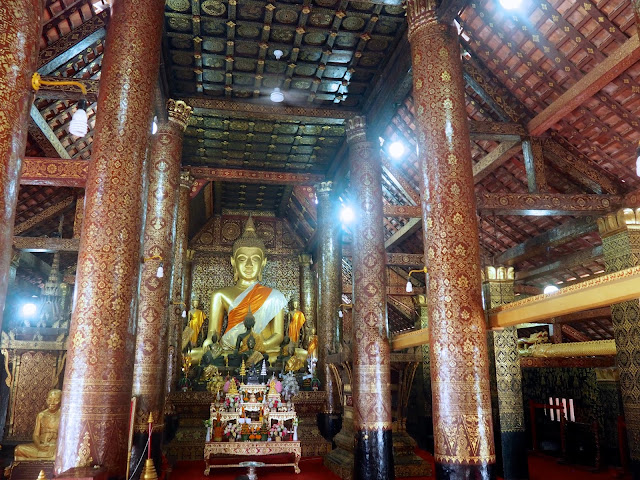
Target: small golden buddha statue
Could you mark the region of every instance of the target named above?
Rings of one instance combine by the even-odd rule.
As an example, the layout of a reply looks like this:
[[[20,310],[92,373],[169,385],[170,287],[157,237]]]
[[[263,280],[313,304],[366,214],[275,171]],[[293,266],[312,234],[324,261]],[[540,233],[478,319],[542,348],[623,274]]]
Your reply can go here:
[[[47,409],[46,409],[37,414],[33,435],[33,443],[18,445],[14,451],[14,459],[17,461],[42,460],[55,460],[56,448],[60,418],[61,397],[62,393],[60,389],[52,389],[47,396]]]
[[[234,243],[231,261],[236,285],[215,290],[211,296],[208,332],[207,337],[203,343],[204,348],[213,343],[212,338],[215,333],[219,336],[223,352],[234,351],[238,336],[246,331],[244,320],[250,309],[255,320],[253,334],[261,334],[264,352],[278,354],[278,348],[284,337],[284,312],[287,302],[283,294],[279,291],[260,284],[262,273],[267,261],[264,244],[257,235],[251,216],[246,224],[242,236]],[[225,331],[221,331],[225,314],[227,315],[227,325]]]
[[[189,318],[188,326],[190,327],[191,331],[190,341],[192,347],[196,347],[198,343],[198,338],[205,320],[206,316],[203,311],[199,309],[200,304],[198,299],[194,299],[192,303],[192,308],[190,309],[188,314]]]
[[[306,320],[304,313],[299,309],[299,303],[297,300],[293,300],[293,308],[291,312],[291,317],[289,325],[288,334],[291,341],[295,344],[299,344],[300,336],[300,332]]]

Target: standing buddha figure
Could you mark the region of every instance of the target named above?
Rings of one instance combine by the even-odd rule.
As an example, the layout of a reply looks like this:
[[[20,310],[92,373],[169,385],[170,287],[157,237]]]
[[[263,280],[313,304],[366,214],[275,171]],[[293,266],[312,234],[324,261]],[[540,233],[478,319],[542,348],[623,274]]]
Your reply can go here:
[[[299,303],[296,299],[293,302],[293,309],[291,313],[291,319],[289,324],[288,335],[290,339],[294,344],[298,345],[300,337],[300,332],[306,320],[304,313],[299,309]]]
[[[188,325],[191,330],[191,334],[190,341],[192,347],[196,347],[198,343],[198,338],[206,316],[203,311],[199,308],[200,304],[198,299],[194,299],[192,303],[192,307],[189,312],[189,320]]]
[[[215,333],[219,339],[223,352],[232,352],[235,348],[238,335],[246,331],[243,321],[250,310],[255,320],[254,333],[262,335],[264,352],[277,355],[279,346],[284,337],[284,311],[287,301],[281,292],[261,284],[263,270],[267,261],[264,244],[256,234],[254,223],[251,216],[246,224],[242,236],[234,243],[231,260],[235,285],[215,290],[211,296],[209,323],[207,337],[203,344],[205,348],[213,343],[212,338]],[[225,314],[227,315],[227,325],[223,332],[222,328]]]

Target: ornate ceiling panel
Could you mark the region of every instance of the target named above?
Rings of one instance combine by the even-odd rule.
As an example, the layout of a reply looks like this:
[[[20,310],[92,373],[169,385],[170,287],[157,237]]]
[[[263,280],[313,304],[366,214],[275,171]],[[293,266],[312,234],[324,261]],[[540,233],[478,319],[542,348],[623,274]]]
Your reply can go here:
[[[403,7],[342,0],[312,0],[267,2],[251,0],[167,0],[165,16],[166,42],[165,54],[171,91],[180,94],[269,102],[269,96],[276,87],[283,91],[286,105],[327,105],[361,107],[371,86],[406,29]],[[281,53],[280,59],[274,54],[278,49]]]

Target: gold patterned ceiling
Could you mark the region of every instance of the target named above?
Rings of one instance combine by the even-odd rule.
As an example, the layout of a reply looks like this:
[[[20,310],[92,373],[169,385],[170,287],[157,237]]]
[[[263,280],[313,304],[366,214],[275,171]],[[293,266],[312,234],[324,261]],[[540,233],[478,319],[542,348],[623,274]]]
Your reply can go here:
[[[170,89],[178,95],[203,95],[207,97],[267,101],[270,94],[277,87],[283,91],[286,104],[317,106],[336,105],[359,108],[370,92],[373,81],[405,31],[406,25],[403,7],[342,0],[306,0],[294,2],[269,2],[249,0],[191,0],[167,0],[165,12],[165,57]],[[278,60],[273,53],[279,49],[283,54]]]

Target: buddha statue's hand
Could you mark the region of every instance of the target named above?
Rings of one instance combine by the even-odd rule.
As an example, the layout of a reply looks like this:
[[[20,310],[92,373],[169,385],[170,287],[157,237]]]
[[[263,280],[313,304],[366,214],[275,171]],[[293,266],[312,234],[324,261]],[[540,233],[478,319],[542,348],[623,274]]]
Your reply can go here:
[[[204,341],[202,345],[203,350],[209,348],[212,344],[213,346],[213,342],[211,338],[207,337]]]

